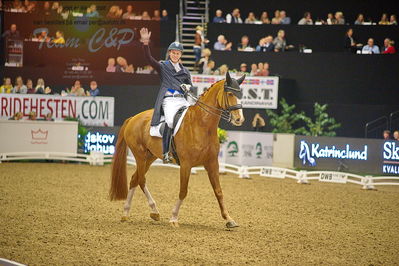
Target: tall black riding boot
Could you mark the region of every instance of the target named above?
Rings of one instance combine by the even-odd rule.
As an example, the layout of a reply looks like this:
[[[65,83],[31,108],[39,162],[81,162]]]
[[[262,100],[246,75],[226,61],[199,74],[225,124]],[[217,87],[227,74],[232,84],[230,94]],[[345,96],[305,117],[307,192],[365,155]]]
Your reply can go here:
[[[171,139],[173,132],[173,130],[169,128],[167,124],[165,124],[162,141],[163,147],[163,163],[170,163],[172,162],[172,158],[173,157],[169,156],[169,151],[170,147]]]

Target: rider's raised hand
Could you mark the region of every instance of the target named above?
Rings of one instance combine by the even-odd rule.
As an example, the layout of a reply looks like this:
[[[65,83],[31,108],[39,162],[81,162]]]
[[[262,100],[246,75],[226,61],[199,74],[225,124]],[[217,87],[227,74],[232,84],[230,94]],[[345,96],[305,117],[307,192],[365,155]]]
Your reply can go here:
[[[151,36],[151,32],[149,32],[147,28],[142,28],[140,31],[141,42],[146,45],[148,44]]]

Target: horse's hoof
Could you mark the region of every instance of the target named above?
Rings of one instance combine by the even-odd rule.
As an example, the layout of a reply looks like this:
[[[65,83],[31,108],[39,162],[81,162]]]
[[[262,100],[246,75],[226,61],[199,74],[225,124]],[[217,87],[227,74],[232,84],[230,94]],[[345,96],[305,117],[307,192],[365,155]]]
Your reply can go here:
[[[122,222],[124,222],[128,220],[128,216],[122,216],[121,221]]]
[[[150,213],[151,220],[152,219],[155,221],[160,221],[160,214],[158,213]]]
[[[232,220],[232,221],[227,222],[226,225],[227,228],[234,228],[239,227],[237,223],[236,222]]]
[[[179,227],[179,225],[178,221],[170,221],[169,223],[172,227],[177,228]]]

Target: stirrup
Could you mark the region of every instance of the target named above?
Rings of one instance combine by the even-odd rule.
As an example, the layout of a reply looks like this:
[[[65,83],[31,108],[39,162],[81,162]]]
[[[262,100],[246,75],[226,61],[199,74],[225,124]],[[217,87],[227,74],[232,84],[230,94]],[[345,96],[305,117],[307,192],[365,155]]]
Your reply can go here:
[[[172,157],[168,154],[170,153],[167,153],[163,154],[163,163],[165,164],[172,163]]]

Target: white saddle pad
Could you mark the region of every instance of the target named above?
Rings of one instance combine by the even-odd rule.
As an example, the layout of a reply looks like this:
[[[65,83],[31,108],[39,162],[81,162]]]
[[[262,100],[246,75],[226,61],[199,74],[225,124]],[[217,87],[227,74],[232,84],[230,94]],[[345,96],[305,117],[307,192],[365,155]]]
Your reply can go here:
[[[155,126],[151,126],[150,129],[150,136],[162,138],[162,136],[160,133],[160,128],[165,121],[164,116],[161,116],[161,120],[160,118],[161,123],[159,125]],[[180,118],[177,123],[176,127],[174,129],[173,135],[174,137],[177,133],[179,129],[189,107],[183,111],[183,112]]]

